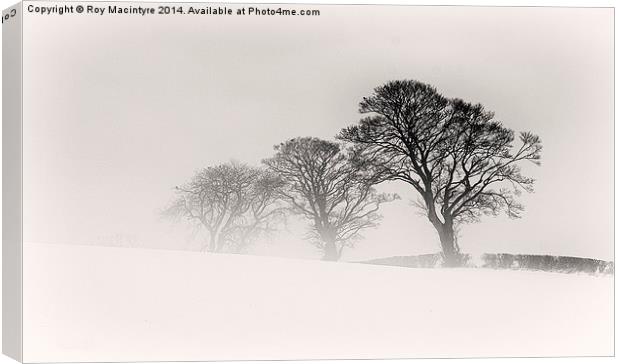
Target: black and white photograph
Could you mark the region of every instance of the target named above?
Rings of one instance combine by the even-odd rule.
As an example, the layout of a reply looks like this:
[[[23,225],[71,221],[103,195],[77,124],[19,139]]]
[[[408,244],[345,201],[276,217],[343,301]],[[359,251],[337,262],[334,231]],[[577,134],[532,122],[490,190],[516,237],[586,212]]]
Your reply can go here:
[[[546,357],[608,357],[614,354],[614,7],[511,6],[421,6],[402,4],[287,4],[23,1],[3,12],[3,224],[3,307],[19,307],[19,318],[3,318],[3,353],[22,362],[93,362]],[[19,259],[14,272],[6,261]]]

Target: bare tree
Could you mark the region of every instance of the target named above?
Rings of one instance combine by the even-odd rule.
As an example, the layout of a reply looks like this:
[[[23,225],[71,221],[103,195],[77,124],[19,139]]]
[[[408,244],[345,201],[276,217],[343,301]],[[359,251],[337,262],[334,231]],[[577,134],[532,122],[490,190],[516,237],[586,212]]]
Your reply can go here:
[[[514,199],[523,191],[532,192],[534,180],[521,174],[520,164],[527,161],[540,165],[542,145],[539,137],[529,132],[521,132],[516,146],[514,132],[495,120],[493,113],[486,111],[482,105],[468,103],[460,99],[447,99],[430,85],[415,81],[406,80],[390,82],[375,89],[373,94],[360,102],[360,112],[369,116],[362,119],[359,124],[342,130],[337,138],[353,143],[359,157],[374,165],[389,180],[404,181],[413,187],[421,197],[420,204],[439,235],[445,264],[458,266],[460,256],[454,228],[460,223],[478,221],[482,215],[496,215],[503,210],[512,218],[518,218],[524,207]]]
[[[323,260],[340,260],[344,247],[351,246],[362,230],[376,226],[381,216],[377,213],[381,204],[393,200],[396,196],[377,193],[373,187],[377,179],[363,163],[353,163],[352,155],[342,150],[340,144],[315,138],[306,137],[292,139],[275,147],[276,155],[263,161],[269,169],[280,176],[285,184],[281,192],[285,199],[291,204],[292,210],[310,220],[312,240],[323,252]]]
[[[177,197],[164,213],[168,216],[189,221],[203,227],[208,233],[208,240],[202,244],[201,251],[218,252],[227,251],[240,252],[255,238],[274,229],[274,224],[283,218],[285,208],[279,203],[278,196],[282,183],[278,176],[263,169],[236,163],[230,163],[202,169],[186,184],[175,188]]]

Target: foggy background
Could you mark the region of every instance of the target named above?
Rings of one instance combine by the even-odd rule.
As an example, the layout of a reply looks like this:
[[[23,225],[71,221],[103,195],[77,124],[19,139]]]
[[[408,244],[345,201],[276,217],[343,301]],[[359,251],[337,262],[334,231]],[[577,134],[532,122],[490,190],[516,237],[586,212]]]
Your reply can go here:
[[[296,136],[314,136],[331,140],[341,128],[359,121],[358,103],[376,87],[390,80],[415,79],[434,85],[443,95],[481,103],[508,127],[518,131],[531,130],[543,139],[542,167],[526,166],[526,174],[536,178],[535,193],[520,197],[526,208],[522,219],[490,218],[462,228],[459,243],[465,253],[489,252],[563,254],[611,260],[613,256],[613,101],[613,9],[515,8],[291,5],[286,8],[320,8],[320,17],[114,16],[39,16],[24,27],[24,123],[24,242],[42,243],[108,244],[120,241],[138,247],[189,249],[198,247],[186,225],[174,225],[157,215],[173,199],[173,187],[187,181],[200,168],[236,160],[255,165],[273,153],[273,145]],[[397,255],[410,255],[440,251],[438,236],[430,224],[409,202],[418,197],[409,185],[392,183],[380,186],[381,191],[399,193],[403,199],[382,206],[383,221],[377,229],[363,231],[365,239],[343,253],[343,261]],[[321,253],[303,239],[305,225],[293,221],[286,232],[251,247],[253,254],[319,258]]]

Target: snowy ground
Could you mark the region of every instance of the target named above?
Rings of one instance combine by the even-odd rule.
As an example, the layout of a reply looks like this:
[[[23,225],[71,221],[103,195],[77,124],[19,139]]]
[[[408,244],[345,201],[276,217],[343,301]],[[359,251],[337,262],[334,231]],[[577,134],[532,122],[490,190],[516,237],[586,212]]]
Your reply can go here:
[[[189,252],[146,250],[68,245],[26,244],[24,248],[24,361],[130,361],[256,359],[373,358],[491,356],[613,355],[613,277],[535,272],[458,269],[417,269],[249,256],[213,255]]]

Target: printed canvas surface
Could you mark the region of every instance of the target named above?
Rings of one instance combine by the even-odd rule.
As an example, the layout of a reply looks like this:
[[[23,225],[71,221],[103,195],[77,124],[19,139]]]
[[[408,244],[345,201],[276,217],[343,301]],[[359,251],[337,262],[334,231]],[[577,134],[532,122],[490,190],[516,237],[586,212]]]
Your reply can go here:
[[[530,356],[613,356],[613,8],[422,7],[408,6],[102,3],[25,2],[23,30],[23,113],[24,361],[119,361]]]

